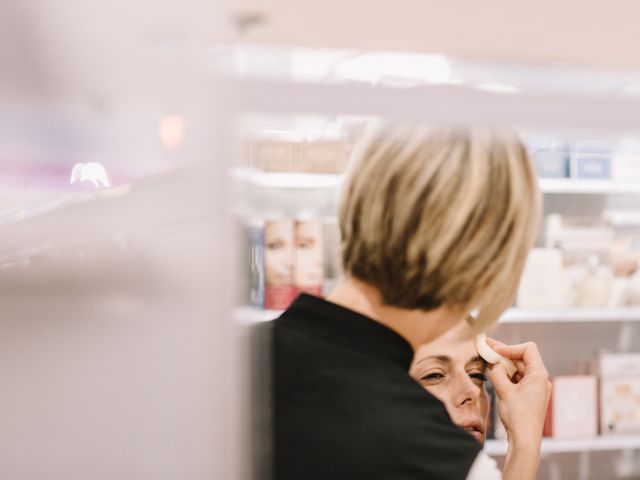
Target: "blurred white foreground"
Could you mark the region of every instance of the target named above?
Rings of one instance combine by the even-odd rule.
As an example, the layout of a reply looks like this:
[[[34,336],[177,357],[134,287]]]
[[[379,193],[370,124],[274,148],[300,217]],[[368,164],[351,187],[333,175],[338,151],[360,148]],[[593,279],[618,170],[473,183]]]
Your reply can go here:
[[[96,2],[77,0],[61,2],[0,0],[0,359],[0,478],[9,480],[164,479],[233,479],[241,477],[240,442],[237,359],[228,310],[232,295],[230,229],[226,209],[226,161],[218,136],[220,117],[212,108],[216,94],[198,65],[198,52],[217,41],[223,31],[218,2],[159,0]],[[167,128],[161,119],[173,118]],[[73,165],[84,164],[72,175]]]

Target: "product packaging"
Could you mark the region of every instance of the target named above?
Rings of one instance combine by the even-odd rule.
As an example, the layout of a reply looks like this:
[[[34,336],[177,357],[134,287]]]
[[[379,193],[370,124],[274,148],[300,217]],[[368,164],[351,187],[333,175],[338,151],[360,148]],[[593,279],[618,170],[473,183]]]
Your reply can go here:
[[[640,180],[640,152],[617,152],[612,161],[612,176],[615,180],[626,181],[636,181]]]
[[[553,138],[541,138],[529,142],[529,150],[539,177],[544,178],[565,178],[569,177],[569,150],[567,145]]]
[[[609,379],[602,379],[600,387],[601,407],[601,434],[640,433],[640,377],[617,377]]]
[[[341,254],[340,245],[340,234],[338,222],[336,218],[332,218],[323,220],[324,257],[324,269],[325,273],[324,286],[324,294],[327,295],[333,288],[342,274]]]
[[[264,226],[265,300],[264,305],[266,309],[286,309],[296,296],[296,289],[293,282],[295,253],[295,229],[294,220],[268,220]]]
[[[519,308],[561,308],[566,306],[568,285],[563,267],[561,250],[553,248],[537,248],[530,251],[521,280],[516,303]]]
[[[640,353],[600,353],[598,360],[598,370],[601,378],[630,377],[636,377],[640,378]]]
[[[324,256],[323,227],[322,222],[318,219],[313,219],[309,220],[299,220],[295,222],[295,243],[294,266],[294,284],[297,293],[304,292],[313,294],[318,296],[322,295],[324,272]]]
[[[611,167],[612,151],[611,146],[604,143],[594,142],[580,142],[574,145],[571,158],[572,164],[571,170],[574,174],[576,178],[585,179],[607,179],[611,178]]]
[[[265,291],[264,252],[264,226],[260,223],[256,222],[250,224],[246,227],[249,244],[249,302],[252,306],[264,308],[265,300],[264,289]]]
[[[297,160],[298,146],[296,142],[286,140],[266,139],[253,140],[250,152],[250,167],[269,172],[290,172],[294,171]]]
[[[317,140],[315,141],[304,142],[299,144],[299,154],[297,158],[296,170],[305,173],[339,174],[345,171],[351,149],[351,146],[340,140]]]
[[[581,280],[576,286],[576,290],[575,305],[581,307],[593,307],[591,308],[605,307],[610,303],[613,278],[611,268],[607,266],[600,266],[597,255],[590,255],[587,260],[587,269]]]
[[[640,353],[602,353],[599,358],[600,388],[600,425],[602,434],[633,433],[640,433]]]
[[[592,437],[597,435],[598,426],[597,421],[598,416],[597,401],[597,378],[592,375],[582,375],[578,376],[558,376],[553,379],[553,389],[551,401],[552,436],[556,438],[585,437]]]

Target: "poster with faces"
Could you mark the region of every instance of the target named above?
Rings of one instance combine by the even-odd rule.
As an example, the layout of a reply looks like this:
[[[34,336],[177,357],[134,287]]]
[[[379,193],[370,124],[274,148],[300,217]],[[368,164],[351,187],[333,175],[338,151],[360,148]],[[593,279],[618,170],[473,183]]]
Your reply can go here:
[[[265,295],[265,309],[286,309],[296,296],[293,278],[295,255],[295,221],[287,219],[273,220],[265,222],[264,229]]]
[[[320,220],[314,219],[312,220],[300,220],[295,222],[295,253],[294,284],[299,292],[307,292],[316,295],[321,295],[324,275],[323,231],[323,226]]]
[[[277,310],[286,309],[299,293],[304,292],[321,296],[324,282],[325,270],[324,226],[321,220],[315,219],[294,220],[290,219],[276,219],[266,221],[262,232],[264,268],[264,308]],[[255,279],[255,273],[252,271],[252,278]],[[253,287],[252,292],[259,291]],[[259,251],[254,247],[255,252]]]

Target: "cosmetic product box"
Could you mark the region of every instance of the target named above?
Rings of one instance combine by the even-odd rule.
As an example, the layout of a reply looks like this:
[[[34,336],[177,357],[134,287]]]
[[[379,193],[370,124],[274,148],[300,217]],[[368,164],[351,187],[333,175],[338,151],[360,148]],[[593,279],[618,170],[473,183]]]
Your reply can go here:
[[[598,407],[597,403],[598,391],[598,384],[597,377],[593,375],[578,375],[574,376],[557,376],[552,379],[551,414],[551,434],[555,438],[595,437],[598,432]]]
[[[295,170],[302,173],[333,174],[340,174],[344,172],[346,168],[353,145],[348,144],[341,140],[319,140],[298,143],[298,153],[295,166]]]
[[[640,180],[640,152],[616,152],[613,157],[612,162],[612,178],[616,180],[625,181],[636,181]]]
[[[566,292],[568,288],[567,281],[563,267],[562,251],[555,248],[534,248],[529,253],[521,279],[516,301],[516,305],[520,308],[563,308],[567,302]]]
[[[613,434],[640,433],[640,377],[632,376],[634,377],[618,377],[602,379],[600,383],[600,427],[602,435]]]
[[[265,266],[264,271],[265,279],[264,308],[278,310],[286,309],[296,297],[297,292],[293,282],[295,255],[295,223],[292,219],[281,220],[267,220],[264,225],[264,258]]]
[[[298,151],[298,146],[297,142],[287,140],[267,139],[260,139],[250,141],[249,156],[250,154],[249,167],[268,172],[292,172],[295,168]]]
[[[295,289],[297,294],[305,292],[313,295],[320,296],[323,294],[323,284],[325,275],[323,229],[322,220],[316,219],[295,220],[295,238],[294,271],[293,280]]]
[[[265,298],[264,252],[264,229],[262,223],[255,222],[245,226],[247,235],[249,247],[249,304],[259,308],[264,308]]]
[[[640,353],[608,353],[604,352],[599,354],[598,359],[598,372],[601,379],[620,377],[638,377],[640,380]]]
[[[598,366],[600,378],[600,426],[602,434],[635,433],[640,432],[640,353],[600,353],[598,360]]]
[[[546,135],[540,136],[538,135],[527,139],[527,147],[536,169],[538,176],[542,178],[567,178],[570,174],[569,147],[565,142],[558,138]]]
[[[531,153],[538,176],[542,178],[568,178],[570,171],[570,165],[568,153],[566,150],[558,148],[542,148],[531,151]]]
[[[612,159],[613,155],[612,148],[607,144],[595,142],[581,142],[574,145],[571,154],[571,172],[573,177],[580,179],[610,179],[612,174]]]

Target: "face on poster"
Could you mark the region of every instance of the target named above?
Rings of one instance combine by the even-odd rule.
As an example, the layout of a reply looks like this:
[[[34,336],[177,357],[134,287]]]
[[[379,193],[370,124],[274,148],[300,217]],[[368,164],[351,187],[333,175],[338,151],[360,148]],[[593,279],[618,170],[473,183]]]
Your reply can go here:
[[[323,260],[322,223],[318,220],[311,220],[309,221],[298,221],[295,226],[295,284],[304,287],[314,287],[322,285],[323,279]]]
[[[277,220],[266,222],[264,229],[265,261],[265,276],[266,284],[270,286],[279,286],[292,285],[293,281],[294,247],[294,222],[287,220]]]

